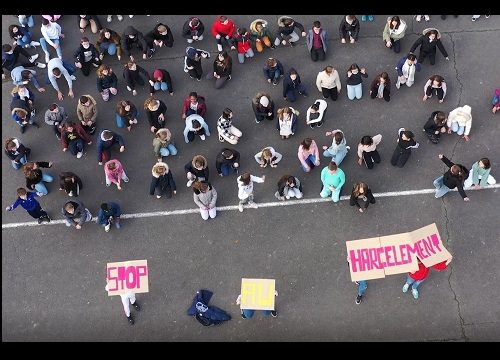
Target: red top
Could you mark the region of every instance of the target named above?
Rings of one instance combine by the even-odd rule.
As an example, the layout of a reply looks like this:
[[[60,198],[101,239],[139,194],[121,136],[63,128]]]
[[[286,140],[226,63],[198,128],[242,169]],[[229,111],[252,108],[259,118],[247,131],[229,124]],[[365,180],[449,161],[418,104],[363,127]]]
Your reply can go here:
[[[443,270],[445,270],[447,268],[446,261],[443,261],[443,262],[433,265],[432,268],[440,271]]]
[[[215,38],[217,34],[218,34],[222,36],[228,36],[232,37],[235,30],[235,26],[233,21],[232,20],[228,18],[227,24],[222,24],[219,19],[221,18],[219,17],[218,16],[214,23],[211,30],[212,34]]]
[[[316,34],[313,30],[313,43],[312,47],[315,49],[322,49],[323,47],[323,46],[320,35],[322,30],[320,30],[320,33]]]
[[[418,281],[426,279],[427,275],[428,276],[430,269],[426,267],[425,266],[423,263],[420,263],[418,264],[419,268],[417,271],[412,273],[410,271],[409,275],[411,278]]]

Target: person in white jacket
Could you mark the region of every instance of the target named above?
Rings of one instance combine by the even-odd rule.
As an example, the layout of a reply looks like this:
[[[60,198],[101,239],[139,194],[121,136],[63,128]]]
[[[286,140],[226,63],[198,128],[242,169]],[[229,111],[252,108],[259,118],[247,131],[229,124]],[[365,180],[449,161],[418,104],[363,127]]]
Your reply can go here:
[[[447,122],[448,134],[451,134],[451,132],[455,132],[459,135],[463,135],[463,137],[466,141],[470,141],[469,134],[471,129],[472,121],[471,108],[468,104],[461,107],[458,107],[450,112]]]
[[[280,162],[282,158],[282,154],[276,152],[274,148],[272,147],[266,147],[255,155],[254,157],[257,163],[259,163],[260,167],[267,167],[267,165],[269,165],[274,168],[276,168],[278,163]]]
[[[319,72],[316,80],[316,84],[318,91],[322,93],[324,99],[326,99],[330,96],[333,101],[336,101],[341,90],[341,84],[339,76],[337,70],[334,69],[333,66],[326,66],[323,71]]]
[[[58,57],[61,59],[63,58],[62,51],[60,44],[60,39],[64,38],[64,34],[62,34],[61,26],[55,22],[52,22],[44,18],[42,22],[41,30],[42,38],[40,38],[40,44],[45,54],[45,60],[47,64],[50,59],[50,55],[46,45],[48,44],[53,47],[56,51]]]
[[[321,99],[317,99],[314,104],[309,107],[307,111],[306,118],[306,122],[312,129],[315,127],[321,127],[323,124],[324,115],[327,108],[327,102]]]
[[[243,212],[243,205],[248,202],[249,206],[253,208],[258,208],[257,203],[256,205],[254,201],[253,190],[253,182],[262,183],[265,181],[265,174],[261,177],[254,176],[247,172],[245,172],[237,178],[239,203],[238,208],[240,212]]]

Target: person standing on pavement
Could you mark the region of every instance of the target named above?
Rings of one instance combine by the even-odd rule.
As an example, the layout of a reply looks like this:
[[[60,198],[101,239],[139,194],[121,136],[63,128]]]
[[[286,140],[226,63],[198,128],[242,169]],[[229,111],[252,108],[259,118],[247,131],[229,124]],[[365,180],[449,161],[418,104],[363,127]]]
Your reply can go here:
[[[7,211],[12,211],[16,209],[20,205],[27,211],[30,216],[38,220],[38,225],[45,221],[46,222],[50,222],[51,220],[47,213],[42,209],[40,204],[35,198],[39,196],[36,192],[29,192],[22,188],[17,188],[17,195],[18,197],[15,202],[6,208]]]
[[[436,189],[435,197],[439,198],[443,196],[451,190],[456,188],[462,197],[465,202],[470,200],[467,196],[464,190],[464,183],[465,179],[469,176],[469,172],[467,168],[460,164],[456,164],[452,162],[442,154],[437,155],[450,169],[443,175],[434,180],[433,184]]]
[[[97,216],[97,224],[102,225],[107,233],[110,231],[111,224],[114,223],[117,230],[121,228],[120,219],[121,211],[120,207],[117,203],[113,202],[101,203],[100,209]]]
[[[244,209],[242,206],[248,202],[248,205],[253,208],[258,208],[258,205],[254,202],[253,185],[254,182],[261,183],[265,182],[265,174],[261,177],[254,176],[247,172],[245,172],[237,178],[238,190],[238,195],[239,201],[238,208],[241,213]]]
[[[136,311],[140,311],[140,306],[137,301],[136,298],[135,293],[130,292],[125,294],[120,294],[121,302],[122,300],[123,307],[127,320],[128,321],[130,325],[134,325],[135,321],[130,311],[130,304],[134,307]],[[108,291],[109,287],[108,283],[105,288],[106,291]]]
[[[448,62],[449,60],[448,54],[442,43],[440,39],[441,35],[438,29],[434,28],[424,28],[422,35],[415,42],[410,49],[409,53],[414,53],[418,46],[420,47],[420,51],[418,59],[418,63],[422,64],[426,57],[428,56],[430,61],[430,65],[434,65],[436,60],[437,47],[441,52]]]

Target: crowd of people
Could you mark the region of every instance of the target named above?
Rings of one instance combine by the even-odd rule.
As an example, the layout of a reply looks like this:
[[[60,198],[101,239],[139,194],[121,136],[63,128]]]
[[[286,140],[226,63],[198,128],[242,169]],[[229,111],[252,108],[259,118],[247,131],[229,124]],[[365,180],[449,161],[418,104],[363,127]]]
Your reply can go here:
[[[99,114],[95,98],[100,96],[105,103],[113,102],[117,127],[133,131],[141,112],[145,111],[152,137],[152,161],[150,195],[168,199],[177,193],[175,175],[182,169],[172,169],[167,162],[168,156],[177,156],[178,150],[173,139],[181,137],[166,127],[167,98],[160,100],[160,94],[174,95],[174,86],[169,71],[156,65],[150,73],[136,62],[141,59],[147,61],[162,47],[172,48],[174,41],[185,41],[184,71],[191,79],[200,81],[204,78],[214,82],[214,89],[220,89],[232,80],[233,51],[241,65],[248,61],[260,61],[258,54],[283,46],[294,47],[302,36],[312,62],[325,61],[330,34],[319,20],[307,27],[290,16],[280,16],[274,27],[266,19],[256,19],[249,24],[237,24],[227,16],[216,16],[208,29],[200,17],[189,16],[178,34],[161,21],[143,32],[131,25],[121,34],[111,29],[114,16],[108,15],[105,23],[96,15],[65,15],[76,17],[82,36],[71,59],[64,57],[61,48],[65,36],[58,22],[61,15],[17,15],[19,22],[8,27],[13,43],[2,45],[2,77],[7,78],[3,70],[8,70],[13,82],[11,114],[22,135],[31,125],[38,128],[37,113],[44,113],[44,120],[61,143],[62,150],[80,159],[88,146],[95,144],[98,165],[103,166],[106,187],[115,184],[120,191],[130,179],[119,157],[131,139],[105,127],[96,132]],[[347,98],[353,102],[363,97],[363,80],[370,77],[365,66],[354,63],[344,71],[327,64],[318,72],[315,83],[318,92],[304,116],[292,105],[300,96],[309,97],[315,90],[306,88],[297,68],[286,68],[275,56],[269,56],[263,63],[261,78],[274,86],[282,85],[282,106],[260,87],[247,107],[252,108],[257,125],[265,120],[273,122],[282,140],[294,139],[302,122],[314,129],[323,126],[329,104],[338,100],[345,82]],[[435,28],[427,28],[413,44],[404,43],[407,22],[399,16],[390,16],[381,30],[381,44],[397,54],[404,52],[394,63],[398,77],[392,83],[388,72],[376,73],[369,85],[370,98],[391,102],[391,82],[400,92],[402,84],[411,87],[422,68],[436,64],[438,49],[447,61],[449,55],[440,39],[442,34]],[[305,173],[309,173],[326,161],[318,176],[323,186],[319,192],[309,193],[338,202],[347,178],[340,165],[349,152],[345,131],[330,128],[324,133],[332,145],[324,145],[320,156],[317,140],[306,136],[297,140],[297,162]],[[45,184],[53,181],[52,162],[30,161],[31,149],[20,138],[10,135],[5,140],[4,150],[15,170],[22,169],[27,186],[17,188],[15,201],[6,210],[11,211],[20,205],[41,224],[52,219],[36,199],[50,194]],[[238,209],[243,213],[245,206],[258,208],[254,198],[254,183],[266,182],[266,176],[259,177],[241,169],[241,154],[236,148],[244,134],[233,123],[233,111],[226,106],[217,121],[216,128],[219,142],[228,142],[232,147],[222,147],[214,160],[218,176],[234,176],[237,187]],[[60,187],[69,197],[60,210],[67,225],[78,229],[94,219],[107,233],[113,224],[119,230],[121,209],[117,202],[101,202],[97,217],[77,198],[84,187],[76,168],[58,174]],[[471,168],[452,162],[441,153],[439,157],[450,169],[434,181],[437,199],[456,187],[465,202],[470,200],[464,189],[485,187],[496,182],[490,174],[491,160],[481,154]],[[218,193],[209,176],[209,158],[198,153],[184,167],[187,187],[192,188],[192,196],[203,220],[216,218]],[[434,111],[420,128],[430,141],[424,147],[439,143],[441,137],[455,132],[466,141],[471,141],[472,109],[471,105],[462,105],[448,112]],[[184,99],[181,115],[185,125],[183,136],[185,142],[205,141],[212,133],[205,116],[208,106],[204,97],[193,91]],[[393,133],[397,143],[390,161],[393,166],[403,168],[419,145],[410,129],[401,128]],[[358,139],[356,152],[359,165],[371,169],[382,161],[376,147],[382,142],[382,134],[367,134]],[[274,197],[281,201],[305,196],[299,174],[280,174]],[[351,188],[350,204],[363,214],[376,201],[373,191],[365,181],[356,181]],[[60,87],[61,77],[67,82],[67,97],[75,98],[76,116],[55,101],[46,109],[37,108],[36,96],[53,97],[41,84],[51,84],[60,102],[66,95]],[[422,100],[444,102],[449,89],[443,76],[435,73],[425,83]],[[340,44],[350,44],[359,41],[360,22],[355,15],[342,16],[338,31]],[[253,155],[260,167],[277,168],[283,157],[292,155],[278,152],[280,145],[268,145]],[[96,90],[89,94],[79,94],[76,74],[96,77]],[[126,98],[134,99],[145,84],[149,86],[148,97],[140,104],[134,100],[122,100],[117,84],[123,81],[126,85]],[[206,72],[201,65],[212,57],[210,52],[195,45],[210,37],[218,53]],[[500,106],[500,89],[495,89],[492,112],[496,113]],[[113,69],[107,60],[115,56],[124,63],[122,69]],[[46,81],[39,81],[35,67],[48,69]],[[39,21],[42,38],[34,38],[33,28]],[[85,34],[87,27],[94,34],[95,46]],[[45,54],[45,63],[39,61],[38,46]],[[416,20],[429,21],[429,15],[417,15]],[[361,22],[373,20],[373,15],[362,15]],[[412,283],[415,291],[419,283],[408,281],[402,291]],[[359,290],[364,294],[367,285],[362,283]],[[118,22],[123,20],[123,15],[116,15]]]

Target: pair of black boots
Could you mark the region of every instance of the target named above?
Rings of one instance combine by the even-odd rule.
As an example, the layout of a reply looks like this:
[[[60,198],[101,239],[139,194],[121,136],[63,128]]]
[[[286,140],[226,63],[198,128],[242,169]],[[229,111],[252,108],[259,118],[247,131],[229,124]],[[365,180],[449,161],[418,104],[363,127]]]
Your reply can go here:
[[[130,325],[134,325],[135,322],[132,316],[132,314],[130,314],[127,318],[128,321]],[[137,310],[135,311],[140,311],[140,307],[137,301],[132,304],[132,306]]]

